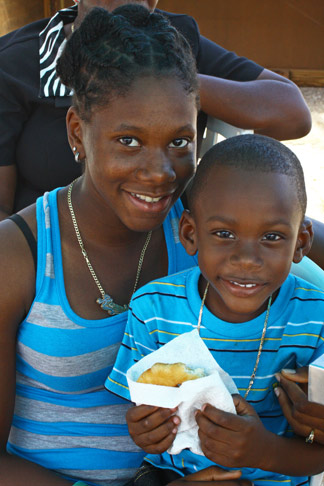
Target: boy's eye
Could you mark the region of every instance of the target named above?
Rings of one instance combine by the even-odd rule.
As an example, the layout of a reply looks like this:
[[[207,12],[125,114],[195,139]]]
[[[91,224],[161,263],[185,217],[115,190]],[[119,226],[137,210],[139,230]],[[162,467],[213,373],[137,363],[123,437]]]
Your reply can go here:
[[[216,231],[214,234],[220,238],[227,239],[234,239],[234,235],[229,231],[225,230],[219,230],[221,231]]]
[[[264,240],[271,241],[277,241],[281,239],[281,236],[277,234],[273,233],[269,233],[269,234],[264,235],[262,239]]]
[[[176,138],[178,139],[174,139],[170,144],[170,147],[173,148],[185,148],[189,144],[189,140],[184,138]]]
[[[125,146],[132,147],[137,147],[140,145],[138,141],[135,138],[131,137],[122,137],[118,139],[121,144]]]

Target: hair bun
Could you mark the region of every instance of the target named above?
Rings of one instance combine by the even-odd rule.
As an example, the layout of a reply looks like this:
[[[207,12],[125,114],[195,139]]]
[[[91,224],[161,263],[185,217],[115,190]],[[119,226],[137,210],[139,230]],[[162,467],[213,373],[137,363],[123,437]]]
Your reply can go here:
[[[152,13],[146,8],[140,5],[132,4],[128,4],[116,8],[112,13],[112,15],[120,15],[127,19],[129,19],[132,25],[139,27],[146,25]]]

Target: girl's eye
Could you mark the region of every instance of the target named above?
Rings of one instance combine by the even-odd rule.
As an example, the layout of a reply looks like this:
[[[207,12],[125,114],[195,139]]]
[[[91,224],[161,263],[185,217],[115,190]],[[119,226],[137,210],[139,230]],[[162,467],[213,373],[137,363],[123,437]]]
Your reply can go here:
[[[170,147],[175,148],[183,148],[187,147],[190,141],[188,139],[182,138],[177,138],[179,139],[175,139],[170,143]]]
[[[218,238],[229,239],[234,239],[234,235],[229,231],[224,230],[220,230],[215,232],[216,236],[220,237]]]
[[[277,234],[273,233],[269,233],[269,234],[264,235],[262,239],[268,241],[277,241],[281,239],[281,236]]]
[[[134,138],[132,137],[122,137],[118,139],[121,144],[128,147],[136,147],[140,146],[139,142]]]

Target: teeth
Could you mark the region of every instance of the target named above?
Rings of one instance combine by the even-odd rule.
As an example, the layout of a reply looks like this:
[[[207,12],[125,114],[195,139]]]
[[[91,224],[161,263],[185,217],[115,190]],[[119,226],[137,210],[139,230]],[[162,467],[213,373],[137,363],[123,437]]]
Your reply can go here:
[[[252,288],[256,286],[256,284],[251,284],[253,283],[247,284],[241,284],[237,282],[233,281],[231,281],[231,283],[240,287],[245,288]]]
[[[146,202],[154,203],[159,201],[163,198],[162,197],[158,197],[154,198],[149,196],[141,195],[142,194],[131,193],[131,195],[137,198]]]

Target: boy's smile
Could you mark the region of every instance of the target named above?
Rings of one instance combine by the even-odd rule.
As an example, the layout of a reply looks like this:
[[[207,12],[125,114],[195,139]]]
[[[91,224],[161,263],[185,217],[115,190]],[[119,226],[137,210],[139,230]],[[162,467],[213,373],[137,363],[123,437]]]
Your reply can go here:
[[[288,275],[292,261],[295,257],[295,250],[301,245],[300,232],[302,213],[294,185],[290,177],[283,174],[266,172],[254,172],[226,167],[215,167],[208,176],[208,181],[199,193],[192,210],[192,214],[183,216],[187,223],[181,222],[183,228],[187,224],[192,228],[190,236],[198,253],[198,260],[203,277],[200,284],[201,295],[208,279],[210,286],[206,301],[208,308],[221,319],[231,322],[241,322],[253,319],[265,310],[270,295],[274,296]]]

